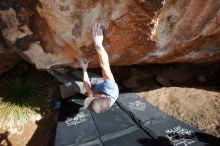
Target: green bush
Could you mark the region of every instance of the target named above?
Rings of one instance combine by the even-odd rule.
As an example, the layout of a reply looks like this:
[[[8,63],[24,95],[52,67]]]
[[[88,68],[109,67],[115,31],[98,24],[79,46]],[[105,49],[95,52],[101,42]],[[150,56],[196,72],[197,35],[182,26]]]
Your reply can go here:
[[[37,77],[33,72],[31,73],[24,73],[16,71],[16,72],[8,75],[2,79],[1,78],[0,85],[0,122],[3,126],[11,124],[12,125],[18,124],[19,125],[23,125],[30,121],[37,115],[42,112],[42,107],[46,98],[46,84]]]

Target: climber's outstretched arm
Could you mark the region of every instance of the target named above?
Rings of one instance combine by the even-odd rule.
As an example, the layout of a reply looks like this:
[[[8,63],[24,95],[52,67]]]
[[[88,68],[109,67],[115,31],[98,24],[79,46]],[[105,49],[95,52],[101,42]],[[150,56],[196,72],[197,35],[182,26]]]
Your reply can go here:
[[[91,86],[91,85],[87,71],[89,61],[88,60],[84,58],[84,60],[83,58],[80,62],[81,67],[83,71],[83,81],[87,96],[90,97],[94,96],[93,95],[93,92]]]
[[[109,60],[108,55],[105,49],[102,44],[103,40],[103,26],[101,24],[97,23],[96,23],[93,28],[93,38],[95,46],[95,48],[98,54],[99,58],[99,63],[102,69],[102,72],[103,78],[107,80],[107,79],[114,80],[114,78],[110,68]]]

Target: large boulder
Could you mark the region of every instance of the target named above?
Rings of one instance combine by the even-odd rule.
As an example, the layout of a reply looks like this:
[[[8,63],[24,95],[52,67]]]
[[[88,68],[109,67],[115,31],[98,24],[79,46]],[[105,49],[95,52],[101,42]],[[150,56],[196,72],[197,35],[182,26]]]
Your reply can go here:
[[[104,45],[109,55],[111,65],[127,65],[145,63],[191,62],[203,62],[220,60],[220,4],[218,0],[206,0],[204,1],[198,0],[139,0],[60,0],[2,0],[0,4],[0,29],[6,43],[17,51],[21,57],[33,64],[39,69],[43,69],[67,66],[78,67],[78,59],[82,57],[86,57],[90,59],[91,63],[90,67],[98,67],[98,58],[93,45],[91,34],[92,27],[95,22],[102,22],[107,27],[105,36]]]
[[[6,47],[0,42],[0,61],[1,59],[0,64],[0,75],[8,71],[17,65],[17,64],[21,59],[20,57],[13,49]]]

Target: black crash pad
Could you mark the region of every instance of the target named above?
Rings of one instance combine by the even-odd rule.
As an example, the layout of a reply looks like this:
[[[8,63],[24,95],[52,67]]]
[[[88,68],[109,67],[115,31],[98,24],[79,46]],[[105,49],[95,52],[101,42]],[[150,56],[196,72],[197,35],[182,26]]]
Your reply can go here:
[[[157,108],[151,104],[147,102],[143,99],[138,96],[137,94],[131,93],[122,93],[124,94],[120,94],[118,100],[117,98],[117,102],[123,110],[127,112],[138,124],[143,125],[144,125],[144,123],[153,119],[165,119],[167,116],[167,114],[163,112],[162,112]]]
[[[127,146],[129,143],[133,146],[143,146],[143,143],[146,143],[145,138],[151,142],[153,141],[151,137],[139,127],[136,124],[117,104],[114,104],[110,110],[104,113],[97,114],[86,109],[81,109],[83,104],[83,99],[76,97],[66,101],[62,103],[56,131],[55,146],[95,146],[104,145],[109,146],[113,145],[122,146]],[[77,120],[77,117],[82,120]]]
[[[108,146],[126,146],[130,145],[135,146],[143,146],[143,143],[139,142],[140,139],[151,139],[151,141],[153,141],[149,135],[147,134],[141,129],[136,124],[117,104],[114,104],[108,112],[97,114],[95,112],[91,112],[100,135],[100,137],[103,143],[103,145]]]
[[[166,119],[160,120],[151,120],[150,122],[146,122],[144,127],[142,127],[156,139],[164,138],[169,140],[171,144],[175,145],[179,145],[202,146],[208,146],[206,145],[214,146],[218,143],[216,139],[213,142],[213,138],[211,139],[209,139],[213,136],[206,134],[200,130],[189,125],[181,121],[170,116],[169,115]]]
[[[104,146],[157,146],[157,145],[156,141],[151,138],[147,135],[146,134],[143,130],[139,129],[137,129],[125,135],[120,136],[113,139],[108,140],[103,142]]]
[[[127,129],[131,127],[136,126],[135,122],[116,104],[114,104],[107,112],[98,114],[94,112],[91,112],[92,115],[95,123],[99,132],[100,136],[108,135],[109,134],[116,133],[119,131],[121,131]]]
[[[79,104],[82,103],[81,99],[76,99],[76,101],[72,100],[70,100],[62,102],[62,105],[58,119],[57,127],[56,129],[55,146],[62,146],[73,145],[71,146],[78,145],[98,145],[96,146],[102,145],[101,141],[100,141],[98,132],[92,118],[90,111],[85,109],[81,109],[83,105]]]
[[[141,127],[158,142],[162,145],[186,145],[199,146],[212,145],[216,145],[218,144],[218,140],[210,135],[203,133],[202,131],[187,124],[168,115],[152,105],[139,97],[136,94],[132,93],[125,93],[120,95],[117,101],[117,102],[123,110],[127,112],[139,125]]]

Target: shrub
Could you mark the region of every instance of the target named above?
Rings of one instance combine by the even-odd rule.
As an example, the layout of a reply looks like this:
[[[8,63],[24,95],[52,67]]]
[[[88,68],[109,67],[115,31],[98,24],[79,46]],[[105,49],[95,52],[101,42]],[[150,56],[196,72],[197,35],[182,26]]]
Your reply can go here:
[[[41,81],[37,76],[35,76],[33,72],[29,73],[19,72],[17,71],[13,73],[8,75],[2,79],[1,78],[0,85],[0,123],[4,126],[12,126],[17,125],[22,126],[33,119],[42,112],[42,107],[46,98],[46,84]]]

